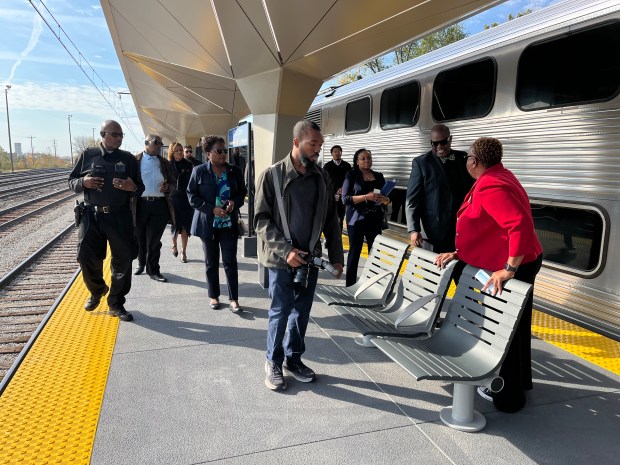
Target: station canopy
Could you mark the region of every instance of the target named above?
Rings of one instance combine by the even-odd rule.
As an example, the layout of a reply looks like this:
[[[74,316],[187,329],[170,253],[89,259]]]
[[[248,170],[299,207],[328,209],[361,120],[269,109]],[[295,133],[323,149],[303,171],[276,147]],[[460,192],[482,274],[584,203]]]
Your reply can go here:
[[[324,80],[427,33],[447,26],[500,2],[484,0],[234,0],[100,0],[127,83],[145,133],[158,133],[168,140],[195,142],[203,134],[223,134],[241,118],[249,114],[285,114],[294,117],[303,116]]]

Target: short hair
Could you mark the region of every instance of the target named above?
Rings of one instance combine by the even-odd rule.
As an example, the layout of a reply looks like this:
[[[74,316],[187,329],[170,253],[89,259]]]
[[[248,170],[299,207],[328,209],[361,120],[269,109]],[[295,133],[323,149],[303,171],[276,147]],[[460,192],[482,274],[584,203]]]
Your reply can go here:
[[[432,127],[430,132],[440,132],[447,133],[449,137],[451,134],[449,127],[444,124],[437,124]]]
[[[301,120],[296,123],[293,129],[293,138],[301,139],[302,134],[306,133],[308,130],[312,129],[320,132],[321,130],[319,126],[315,122],[308,120]]]
[[[478,160],[481,163],[488,168],[493,166],[501,162],[503,155],[503,148],[501,143],[498,139],[489,137],[480,137],[470,146],[475,152],[475,156]]]
[[[189,149],[193,151],[193,147],[189,144],[188,144],[184,146],[184,149]]]
[[[148,145],[148,141],[153,140],[156,138],[162,139],[162,137],[157,134],[147,134],[145,137],[145,145]]]
[[[167,157],[169,161],[172,161],[174,158],[174,152],[177,146],[181,146],[181,148],[183,148],[181,143],[175,141],[170,144],[168,148],[168,155]]]
[[[212,150],[213,146],[218,143],[222,143],[225,144],[225,142],[223,138],[219,136],[215,135],[210,135],[208,136],[203,136],[206,140],[205,145],[205,152],[208,153]]]
[[[335,145],[330,149],[330,153],[334,153],[332,152],[336,149],[339,149],[342,153],[342,147],[339,145]]]
[[[361,153],[363,152],[367,152],[370,154],[371,154],[370,150],[369,150],[365,148],[360,148],[354,153],[353,160],[353,169],[359,170],[357,163],[358,158]]]

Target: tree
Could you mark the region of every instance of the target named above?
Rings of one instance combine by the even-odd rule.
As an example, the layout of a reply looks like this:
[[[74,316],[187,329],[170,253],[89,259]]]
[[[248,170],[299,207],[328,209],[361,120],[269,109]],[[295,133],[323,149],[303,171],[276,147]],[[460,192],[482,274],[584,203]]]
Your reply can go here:
[[[345,85],[363,78],[362,72],[365,74],[365,70],[361,68],[354,68],[336,77],[337,84],[340,86]]]
[[[394,60],[397,65],[445,46],[463,39],[468,35],[464,30],[463,26],[459,23],[437,32],[428,35],[418,40],[405,45],[394,51]]]
[[[80,154],[85,150],[90,147],[97,147],[98,145],[97,141],[91,137],[81,136],[77,136],[73,138],[73,146],[75,153]]]
[[[388,68],[384,61],[384,57],[377,57],[370,61],[365,64],[365,67],[369,69],[372,73],[376,73],[386,69]]]
[[[527,9],[523,11],[516,14],[516,16],[511,13],[507,15],[507,21],[510,21],[516,18],[518,18],[526,15],[532,13],[533,9]],[[500,23],[494,22],[489,25],[485,24],[484,26],[484,30],[488,30],[489,29],[495,27],[499,25],[499,24]]]

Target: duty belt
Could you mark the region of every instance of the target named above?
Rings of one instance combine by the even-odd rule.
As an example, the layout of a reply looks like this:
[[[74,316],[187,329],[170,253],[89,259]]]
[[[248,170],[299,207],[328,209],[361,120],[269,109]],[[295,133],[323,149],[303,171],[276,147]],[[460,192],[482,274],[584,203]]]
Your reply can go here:
[[[142,200],[151,202],[154,201],[163,200],[166,198],[163,196],[159,197],[151,196],[144,196],[139,198]]]
[[[87,211],[88,210],[92,211],[96,213],[105,213],[105,214],[117,211],[124,211],[128,209],[130,207],[126,206],[103,206],[88,204],[85,203],[84,207]]]

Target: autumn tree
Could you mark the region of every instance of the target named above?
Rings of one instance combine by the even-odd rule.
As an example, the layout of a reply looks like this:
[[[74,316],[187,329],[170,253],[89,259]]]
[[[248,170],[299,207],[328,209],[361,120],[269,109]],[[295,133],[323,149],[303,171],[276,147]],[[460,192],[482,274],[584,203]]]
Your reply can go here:
[[[532,13],[533,9],[528,9],[523,11],[516,14],[516,16],[511,13],[507,16],[507,21],[510,21],[516,18],[518,18],[526,15]],[[484,25],[484,30],[487,30],[494,27],[498,26],[500,23],[494,22],[489,25],[487,24]]]

